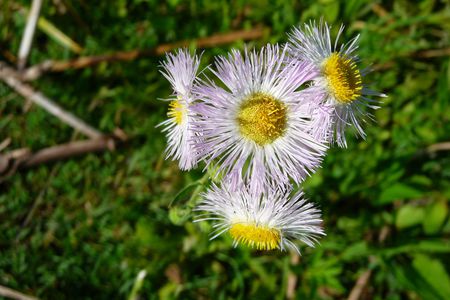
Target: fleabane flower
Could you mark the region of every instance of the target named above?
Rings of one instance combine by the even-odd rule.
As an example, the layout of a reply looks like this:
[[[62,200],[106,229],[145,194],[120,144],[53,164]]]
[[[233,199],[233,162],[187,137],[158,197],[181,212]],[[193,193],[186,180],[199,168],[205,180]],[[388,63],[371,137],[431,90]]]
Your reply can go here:
[[[234,245],[243,244],[259,250],[272,250],[277,249],[282,250],[293,249],[300,253],[297,243],[299,241],[313,247],[320,236],[325,235],[321,226],[322,222],[320,210],[302,198],[302,192],[297,193],[291,198],[287,191],[267,189],[263,192],[254,194],[245,185],[238,191],[233,192],[227,184],[220,187],[214,185],[203,195],[204,199],[196,209],[205,212],[197,217],[196,222],[210,220],[215,221],[211,240],[227,232],[234,238]]]
[[[312,64],[301,62],[292,62],[285,66],[286,48],[280,50],[279,46],[268,45],[259,52],[245,50],[243,55],[235,49],[226,57],[219,57],[211,71],[222,83],[222,88],[210,80],[203,81],[196,85],[195,93],[202,102],[195,109],[200,117],[195,125],[202,131],[202,140],[198,145],[200,154],[207,163],[216,166],[217,173],[223,176],[223,180],[231,183],[231,188],[234,189],[243,182],[249,185],[253,191],[261,191],[267,186],[288,187],[291,179],[297,183],[301,182],[310,172],[318,167],[326,150],[326,146],[316,141],[310,134],[310,116],[303,104],[303,90],[297,90],[304,84],[316,75]]]
[[[387,95],[370,90],[364,83],[364,77],[368,71],[358,68],[359,59],[355,52],[357,51],[359,35],[354,38],[347,43],[338,46],[339,38],[345,27],[340,27],[337,37],[333,46],[330,35],[330,27],[321,20],[318,26],[314,21],[301,27],[294,28],[290,34],[288,43],[290,55],[295,59],[313,63],[320,74],[314,80],[314,86],[320,89],[315,94],[322,92],[322,97],[316,98],[312,106],[313,123],[314,123],[312,134],[318,139],[336,143],[341,147],[346,147],[345,129],[349,126],[353,126],[356,130],[358,135],[365,139],[366,135],[360,123],[373,118],[371,114],[365,111],[365,106],[374,109],[380,108],[375,104],[379,102],[369,98],[371,96],[385,97]]]
[[[187,49],[181,49],[175,54],[170,53],[166,55],[166,60],[161,64],[162,68],[161,72],[170,83],[173,89],[173,96],[170,100],[169,107],[167,114],[168,119],[157,125],[165,127],[162,131],[166,133],[168,144],[166,151],[166,156],[179,161],[179,166],[181,170],[189,170],[196,166],[198,159],[194,144],[194,139],[195,134],[192,128],[192,123],[195,116],[192,112],[191,107],[195,99],[192,93],[193,83],[196,77],[199,65],[199,57],[195,55],[191,56]]]

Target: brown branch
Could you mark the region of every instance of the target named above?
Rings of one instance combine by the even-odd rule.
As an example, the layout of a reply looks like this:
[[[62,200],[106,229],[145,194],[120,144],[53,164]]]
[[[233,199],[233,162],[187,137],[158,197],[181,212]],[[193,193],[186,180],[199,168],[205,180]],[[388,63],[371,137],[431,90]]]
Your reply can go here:
[[[384,7],[377,3],[374,3],[371,7],[372,10],[378,17],[386,19],[388,24],[390,24],[394,23],[394,20],[387,10]]]
[[[92,152],[100,152],[106,150],[112,151],[115,147],[115,142],[111,139],[107,139],[102,138],[98,139],[95,139],[83,141],[71,142],[71,143],[54,146],[40,150],[36,154],[32,155],[22,164],[24,168],[30,167],[49,162],[57,160],[63,160],[75,156]]]
[[[437,57],[450,56],[450,48],[442,48],[440,49],[431,49],[423,50],[412,52],[405,53],[398,56],[396,57],[401,58],[410,58],[408,57],[417,58],[433,58]],[[389,69],[393,67],[394,67],[396,62],[392,61],[390,61],[383,63],[374,65],[372,68],[373,71],[380,71]]]
[[[449,151],[450,149],[450,142],[441,142],[443,143],[438,143],[431,145],[426,149],[428,153],[432,153],[440,151]]]
[[[286,299],[294,299],[295,297],[295,293],[298,279],[297,275],[293,272],[289,271],[287,283],[286,294]],[[294,266],[298,265],[300,261],[300,256],[297,252],[293,252],[291,253],[290,262],[292,266]]]
[[[12,299],[21,300],[37,300],[37,298],[23,294],[24,293],[19,292],[7,287],[3,286],[0,285],[0,296],[1,296]]]
[[[450,56],[450,47],[446,48],[438,49],[432,49],[419,51],[413,54],[414,57],[421,58],[429,58],[446,56]]]
[[[125,142],[127,139],[126,135],[118,128],[112,136],[104,136],[100,138],[81,141],[72,142],[51,147],[40,150],[34,154],[28,149],[18,149],[5,154],[0,154],[0,183],[8,177],[15,173],[17,170],[36,166],[40,164],[56,161],[63,160],[84,154],[94,152],[109,151],[113,151],[116,147],[118,143]]]
[[[24,83],[19,79],[20,75],[16,71],[0,61],[0,79],[2,80],[23,97],[29,100],[43,108],[58,118],[63,122],[91,138],[98,138],[102,136],[102,133],[87,124],[83,121],[64,109],[41,93],[35,90],[29,85]]]
[[[16,64],[17,63],[17,59],[14,55],[14,54],[9,51],[10,50],[5,49],[6,47],[0,43],[0,54],[4,56],[4,58],[12,64]]]
[[[7,138],[1,142],[0,143],[0,152],[8,147],[11,142],[11,138],[9,137]]]
[[[359,277],[355,285],[352,289],[350,294],[348,298],[348,300],[359,300],[364,290],[367,285],[373,271],[369,269],[362,273]]]
[[[243,30],[235,31],[223,34],[217,34],[207,37],[194,40],[184,40],[179,42],[168,44],[162,44],[154,48],[149,49],[125,51],[120,51],[108,54],[82,57],[65,61],[56,61],[48,60],[29,68],[22,73],[22,79],[27,80],[34,80],[41,76],[44,72],[61,72],[70,69],[78,69],[93,66],[102,62],[129,61],[142,57],[153,56],[158,56],[177,48],[184,47],[194,44],[199,48],[207,48],[231,43],[238,40],[254,40],[263,37],[269,30],[263,27],[257,27],[250,30]]]

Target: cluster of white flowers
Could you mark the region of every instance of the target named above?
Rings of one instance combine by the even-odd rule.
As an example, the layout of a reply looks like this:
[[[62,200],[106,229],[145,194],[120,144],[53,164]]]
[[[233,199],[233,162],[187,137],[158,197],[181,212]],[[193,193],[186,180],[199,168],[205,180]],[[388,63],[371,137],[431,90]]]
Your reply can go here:
[[[209,67],[198,75],[200,58],[182,49],[175,54],[168,54],[162,72],[172,85],[174,92],[169,104],[168,119],[162,123],[168,139],[167,156],[179,161],[180,170],[189,170],[202,161],[216,171],[215,176],[220,179],[220,186],[214,185],[203,195],[203,201],[196,209],[203,212],[196,221],[210,220],[215,221],[213,239],[226,231],[233,237],[235,245],[242,243],[261,250],[284,249],[290,248],[299,251],[295,241],[299,240],[310,246],[324,233],[319,209],[302,199],[302,192],[291,196],[292,185],[301,183],[319,167],[330,144],[346,148],[345,129],[352,126],[360,136],[365,137],[361,124],[371,117],[365,107],[376,109],[375,102],[370,96],[386,96],[367,88],[362,79],[367,72],[358,68],[359,59],[356,54],[358,37],[338,47],[338,40],[343,30],[342,25],[333,46],[330,36],[330,27],[322,21],[317,25],[313,22],[293,29],[289,36],[288,43],[283,46],[269,44],[258,51],[245,49],[242,53],[234,49],[226,56],[217,57],[213,66]]]

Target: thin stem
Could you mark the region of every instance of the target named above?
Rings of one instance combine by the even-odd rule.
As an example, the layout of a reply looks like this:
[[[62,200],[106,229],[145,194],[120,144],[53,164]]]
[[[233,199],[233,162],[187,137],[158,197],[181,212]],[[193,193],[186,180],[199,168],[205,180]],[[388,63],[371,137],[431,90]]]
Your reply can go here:
[[[194,207],[196,203],[195,204],[197,196],[202,192],[205,186],[205,184],[209,179],[210,175],[206,172],[203,176],[203,177],[198,180],[198,184],[192,194],[187,203],[189,207]]]

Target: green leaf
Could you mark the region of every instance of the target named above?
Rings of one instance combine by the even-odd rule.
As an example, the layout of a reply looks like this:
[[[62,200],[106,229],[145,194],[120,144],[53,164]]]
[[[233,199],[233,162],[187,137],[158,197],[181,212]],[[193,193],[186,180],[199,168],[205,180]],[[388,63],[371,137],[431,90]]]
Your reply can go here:
[[[159,299],[175,299],[175,294],[176,296],[177,289],[179,289],[179,285],[173,282],[168,282],[168,283],[161,287],[158,291]]]
[[[199,181],[195,181],[187,185],[179,191],[169,204],[168,206],[170,207],[175,203],[182,199],[186,199],[185,200],[189,199],[191,191],[192,190],[201,184],[203,184]]]
[[[421,223],[424,218],[425,212],[424,208],[411,205],[406,205],[401,207],[397,214],[396,219],[396,227],[400,229],[407,228],[418,224]]]
[[[418,198],[422,196],[423,192],[402,183],[396,183],[382,191],[381,195],[376,204],[381,205],[389,204],[396,200],[401,200]]]
[[[129,295],[128,300],[136,300],[140,298],[138,292],[142,289],[143,283],[144,280],[147,274],[146,270],[144,269],[142,269],[138,274],[136,277],[132,290]]]
[[[141,217],[137,222],[136,224],[135,235],[136,240],[139,241],[140,244],[145,245],[150,245],[157,244],[160,242],[159,237],[156,233],[155,235],[154,224],[150,219],[145,217]]]
[[[396,247],[385,249],[378,251],[378,255],[383,255],[387,257],[395,256],[400,254],[411,253],[423,252],[432,253],[450,253],[450,242],[446,240],[423,240],[413,244],[409,244],[401,245]]]
[[[450,279],[443,265],[440,260],[431,258],[429,256],[422,254],[418,254],[414,256],[413,265],[417,271],[428,283],[431,286],[435,289],[436,293],[440,294],[444,299],[450,299]]]
[[[186,206],[174,206],[176,207],[171,207],[169,210],[169,218],[171,222],[175,225],[183,225],[188,221],[191,216],[192,209]]]
[[[441,253],[450,253],[450,242],[447,240],[423,240],[416,244],[416,248],[421,250],[423,251]]]
[[[360,257],[363,257],[368,255],[369,251],[366,241],[360,241],[362,242],[355,243],[351,245],[343,251],[342,256],[343,261],[348,261],[356,259]]]
[[[421,275],[414,267],[409,264],[405,264],[397,265],[394,260],[390,265],[390,267],[399,285],[410,292],[414,292],[418,294],[422,299],[433,300],[443,300],[440,295]]]
[[[277,286],[273,276],[270,276],[270,274],[267,274],[266,270],[262,264],[260,259],[253,259],[249,261],[249,267],[255,274],[259,276],[259,278],[266,288],[273,291],[276,290]]]
[[[54,25],[43,17],[40,17],[38,21],[38,27],[47,34],[59,44],[64,47],[66,47],[72,51],[78,54],[82,52],[83,48],[77,43],[64,33],[60,30]]]
[[[442,201],[438,201],[433,203],[427,207],[424,218],[423,223],[423,228],[426,234],[434,234],[439,232],[445,221],[448,213],[448,207],[446,202]]]
[[[325,18],[328,22],[332,23],[335,22],[335,21],[339,14],[339,10],[340,6],[338,5],[341,4],[337,1],[332,1],[329,3],[324,5],[324,11]]]

